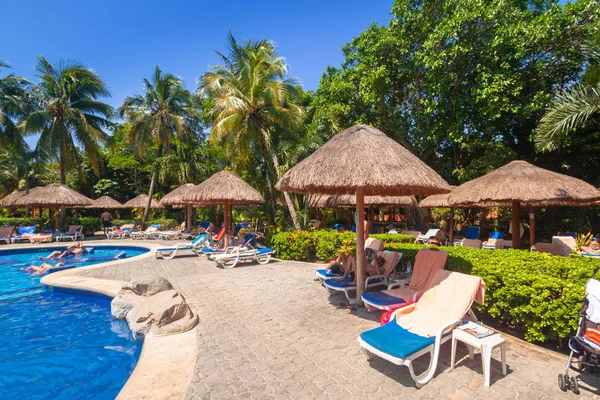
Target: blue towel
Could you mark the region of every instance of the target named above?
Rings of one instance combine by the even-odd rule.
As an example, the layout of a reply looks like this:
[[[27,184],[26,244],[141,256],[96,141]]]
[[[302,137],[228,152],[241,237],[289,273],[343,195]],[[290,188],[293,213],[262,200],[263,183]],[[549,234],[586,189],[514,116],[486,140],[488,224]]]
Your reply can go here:
[[[360,336],[362,340],[376,349],[392,356],[403,359],[435,342],[435,337],[429,338],[417,335],[399,326],[394,320],[384,325],[362,333]]]
[[[373,304],[382,306],[386,306],[407,303],[404,299],[398,297],[392,296],[383,292],[370,292],[362,295],[363,299]]]
[[[329,287],[342,289],[347,288],[352,288],[356,287],[356,284],[352,284],[353,278],[354,277],[349,276],[344,280],[329,280],[325,282],[325,285]]]

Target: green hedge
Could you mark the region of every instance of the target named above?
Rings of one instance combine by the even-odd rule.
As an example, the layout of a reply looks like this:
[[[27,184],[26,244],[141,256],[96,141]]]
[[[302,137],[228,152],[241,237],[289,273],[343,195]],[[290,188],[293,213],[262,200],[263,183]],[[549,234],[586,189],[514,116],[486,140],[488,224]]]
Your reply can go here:
[[[306,261],[313,261],[317,260],[328,261],[334,259],[338,256],[340,249],[349,254],[355,252],[355,233],[351,232],[346,232],[342,233],[330,230],[317,230],[313,231],[298,231],[278,233],[271,236],[269,240],[270,246],[274,248],[279,258]],[[415,237],[410,235],[394,234],[374,234],[370,236],[382,240],[386,243],[414,243]]]
[[[22,225],[25,226],[43,226],[47,222],[47,218],[0,218],[0,226],[11,226],[17,228]],[[50,222],[54,223],[54,219]],[[52,224],[52,228],[54,227]]]
[[[517,250],[497,250],[475,249],[457,246],[442,248],[449,253],[446,269],[481,276],[487,285],[485,303],[480,310],[495,318],[517,327],[524,333],[525,339],[531,342],[540,342],[568,337],[576,331],[579,317],[578,313],[585,293],[585,285],[590,278],[595,266],[595,260],[579,256],[561,257],[542,253]],[[277,252],[278,257],[285,259],[326,261],[337,257],[336,246],[325,245],[322,241],[329,243],[335,242],[336,236],[315,232],[289,232],[277,234],[270,238],[271,245]],[[414,261],[417,251],[426,246],[407,243],[392,243],[388,241],[384,248],[403,253],[403,261]]]

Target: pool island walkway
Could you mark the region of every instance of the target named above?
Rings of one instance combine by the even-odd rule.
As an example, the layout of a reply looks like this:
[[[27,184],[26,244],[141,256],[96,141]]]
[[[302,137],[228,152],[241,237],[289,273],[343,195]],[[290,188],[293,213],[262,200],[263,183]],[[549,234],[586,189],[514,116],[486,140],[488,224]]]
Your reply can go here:
[[[407,369],[379,359],[369,363],[356,341],[359,334],[378,325],[379,313],[368,313],[364,308],[353,312],[338,306],[346,299],[342,296],[329,297],[327,290],[314,280],[315,264],[273,260],[268,266],[248,263],[229,270],[220,269],[203,257],[190,256],[161,261],[149,257],[119,264],[78,271],[77,275],[112,280],[125,280],[150,275],[167,277],[185,297],[200,318],[197,334],[199,356],[187,395],[187,399],[283,399],[287,398],[324,399],[515,399],[594,398],[598,392],[586,389],[586,383],[580,381],[581,396],[561,392],[557,386],[557,374],[564,369],[566,358],[549,354],[509,341],[507,348],[508,376],[502,376],[499,354],[493,354],[491,384],[489,388],[484,387],[480,356],[476,355],[474,360],[468,360],[465,346],[459,344],[455,371],[450,371],[450,342],[444,345],[436,377],[421,389],[416,389]],[[96,244],[141,244],[140,241],[103,241]],[[421,367],[426,368],[427,356]]]

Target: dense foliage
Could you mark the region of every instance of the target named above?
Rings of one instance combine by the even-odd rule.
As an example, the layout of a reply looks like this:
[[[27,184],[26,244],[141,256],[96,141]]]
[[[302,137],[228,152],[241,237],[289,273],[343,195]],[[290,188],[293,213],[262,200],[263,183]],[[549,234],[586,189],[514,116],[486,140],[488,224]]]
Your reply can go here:
[[[580,256],[565,257],[553,256],[541,253],[516,250],[501,251],[497,250],[475,249],[457,246],[442,248],[449,254],[445,269],[481,276],[487,285],[485,303],[481,310],[493,317],[521,330],[526,340],[540,342],[567,337],[575,332],[579,317],[578,313],[585,291],[585,285],[591,276],[595,265],[593,260]],[[316,231],[314,232],[302,232],[280,233],[272,236],[269,241],[279,257],[283,259],[328,261],[338,256],[343,240],[352,240],[353,236],[349,234],[339,234],[329,231]],[[414,263],[416,253],[425,246],[413,243],[415,238],[401,238],[391,242],[387,234],[385,249],[403,253],[403,262],[410,261]]]

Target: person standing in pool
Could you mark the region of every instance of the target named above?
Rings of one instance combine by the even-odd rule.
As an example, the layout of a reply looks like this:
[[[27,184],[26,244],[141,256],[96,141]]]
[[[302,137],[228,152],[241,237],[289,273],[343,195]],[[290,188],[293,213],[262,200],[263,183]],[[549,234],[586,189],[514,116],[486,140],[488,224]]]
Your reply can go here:
[[[108,234],[109,229],[112,225],[112,215],[106,210],[105,209],[101,215],[101,224],[103,228],[105,236],[107,234]]]

